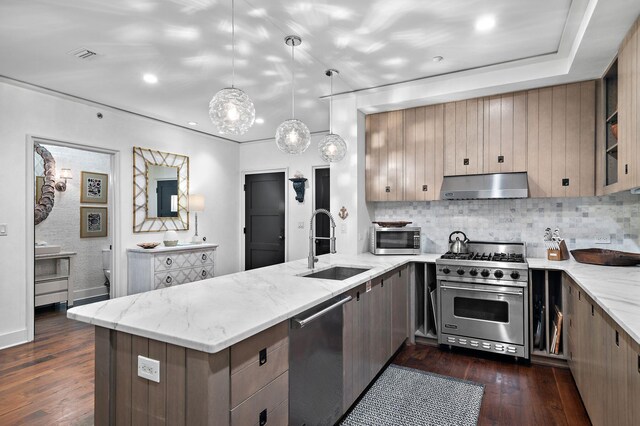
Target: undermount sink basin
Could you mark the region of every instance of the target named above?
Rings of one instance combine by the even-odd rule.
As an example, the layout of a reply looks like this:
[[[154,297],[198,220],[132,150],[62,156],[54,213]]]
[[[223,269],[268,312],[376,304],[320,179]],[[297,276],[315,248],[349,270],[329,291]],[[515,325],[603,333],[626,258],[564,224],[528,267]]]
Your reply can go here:
[[[344,267],[346,266],[335,266],[330,268],[302,275],[303,277],[312,278],[324,279],[339,280],[345,280],[354,276],[363,273],[371,268]]]

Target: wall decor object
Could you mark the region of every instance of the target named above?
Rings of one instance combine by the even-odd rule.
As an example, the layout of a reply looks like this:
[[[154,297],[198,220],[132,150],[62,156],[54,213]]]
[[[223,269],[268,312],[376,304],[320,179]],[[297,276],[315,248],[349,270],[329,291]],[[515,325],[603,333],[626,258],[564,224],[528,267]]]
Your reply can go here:
[[[82,171],[81,174],[81,203],[107,204],[108,200],[108,182],[109,178],[107,174]]]
[[[302,177],[295,177],[289,179],[293,184],[293,188],[296,194],[295,198],[298,202],[302,203],[304,201],[305,187],[307,179]]]
[[[108,209],[105,207],[80,207],[80,238],[87,238],[106,237],[108,234]]]
[[[55,175],[56,165],[55,160],[50,152],[41,145],[36,143],[34,147],[35,152],[39,157],[43,164],[41,180],[42,184],[38,183],[38,176],[35,180],[37,186],[36,189],[37,198],[35,203],[34,218],[34,224],[37,225],[46,219],[54,207],[55,189]]]
[[[177,154],[168,153],[134,146],[133,151],[133,233],[156,232],[171,230],[181,231],[189,229],[188,201],[189,191],[189,157]],[[156,190],[167,191],[166,201],[167,207],[163,208],[163,200],[159,200]],[[161,172],[163,170],[171,172],[175,185],[162,177]],[[168,185],[158,186],[158,182],[171,183]],[[157,183],[153,176],[158,176]],[[162,210],[167,210],[166,215]]]
[[[343,205],[339,211],[338,216],[343,220],[345,220],[348,216],[349,215],[347,210],[345,206],[344,207]]]

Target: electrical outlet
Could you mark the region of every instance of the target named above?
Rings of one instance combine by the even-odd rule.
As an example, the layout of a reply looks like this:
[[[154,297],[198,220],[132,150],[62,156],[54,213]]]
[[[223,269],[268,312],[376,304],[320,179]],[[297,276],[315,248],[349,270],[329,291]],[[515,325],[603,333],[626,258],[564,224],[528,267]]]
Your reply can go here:
[[[347,225],[343,223],[340,228],[341,234],[347,234]]]
[[[152,359],[139,355],[138,358],[138,376],[158,383],[160,382],[160,361]]]
[[[610,235],[606,234],[601,234],[603,235],[596,235],[594,238],[594,243],[597,244],[611,244],[611,239]]]
[[[298,229],[304,229],[305,225],[304,227],[304,222],[298,222],[298,226],[297,224]]]
[[[0,224],[0,236],[6,236],[8,235],[7,224]]]

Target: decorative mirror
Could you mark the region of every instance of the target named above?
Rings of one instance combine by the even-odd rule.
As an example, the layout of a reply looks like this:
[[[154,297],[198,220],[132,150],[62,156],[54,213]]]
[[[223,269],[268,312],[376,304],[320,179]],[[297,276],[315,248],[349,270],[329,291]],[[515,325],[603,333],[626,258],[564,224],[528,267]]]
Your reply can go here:
[[[188,199],[189,175],[189,160],[187,156],[134,147],[133,152],[133,181],[134,220],[133,229],[135,233],[164,231],[169,230],[189,230]]]
[[[55,160],[50,152],[46,148],[38,143],[34,144],[35,158],[35,200],[34,223],[37,225],[46,219],[54,207],[55,189],[55,179],[56,167]]]

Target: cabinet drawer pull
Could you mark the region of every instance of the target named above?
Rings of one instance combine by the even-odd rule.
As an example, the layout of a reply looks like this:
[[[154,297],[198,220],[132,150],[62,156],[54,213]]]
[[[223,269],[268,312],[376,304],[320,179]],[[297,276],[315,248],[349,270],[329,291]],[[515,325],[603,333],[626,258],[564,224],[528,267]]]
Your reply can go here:
[[[469,158],[465,158],[463,161],[463,165],[469,165]]]
[[[592,316],[595,316],[595,309],[593,304],[591,304],[591,312]]]
[[[165,281],[167,284],[171,284],[172,282],[172,278],[171,276],[167,276],[165,280]]]
[[[504,163],[504,157],[505,156],[502,155],[498,156],[498,163]]]
[[[615,334],[615,342],[616,346],[620,347],[619,338],[619,333],[616,329]]]
[[[628,164],[625,164],[625,174],[628,174],[629,170],[628,169]]]
[[[207,260],[207,256],[206,254],[202,254],[201,259],[202,257],[202,261],[206,261]]]
[[[171,258],[167,258],[165,264],[166,262],[167,267],[168,266],[172,265],[173,262]]]
[[[259,351],[259,365],[261,366],[267,363],[267,350],[268,349],[264,348],[263,349]]]
[[[422,187],[422,191],[427,192],[428,190],[428,185],[423,185]]]
[[[267,411],[265,408],[259,415],[259,425],[262,426],[266,425],[267,423]]]
[[[391,187],[390,186],[386,186],[385,188],[385,192],[388,193],[392,192],[391,191]]]
[[[207,276],[207,272],[206,270],[202,270],[201,275],[203,278]]]
[[[569,186],[570,184],[570,179],[568,178],[563,178],[562,181],[562,186],[565,187]]]
[[[638,373],[640,373],[640,354],[638,354],[637,361]]]

